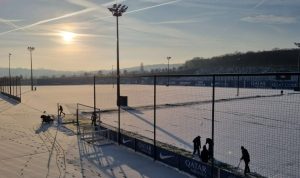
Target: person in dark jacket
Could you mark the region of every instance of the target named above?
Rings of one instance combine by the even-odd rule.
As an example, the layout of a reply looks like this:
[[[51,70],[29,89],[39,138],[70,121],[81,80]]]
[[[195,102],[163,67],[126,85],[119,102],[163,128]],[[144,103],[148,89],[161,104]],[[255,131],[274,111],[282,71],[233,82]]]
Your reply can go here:
[[[97,118],[97,116],[96,112],[93,112],[91,118],[92,122],[91,125],[93,126],[97,126],[96,122]]]
[[[65,117],[65,113],[63,112],[63,108],[60,104],[59,109],[59,113],[60,117],[62,113]]]
[[[194,147],[193,156],[197,151],[197,153],[199,156],[200,158],[200,152],[201,142],[201,138],[202,137],[198,136],[196,137],[195,137],[193,141]]]
[[[201,153],[201,160],[206,163],[208,162],[209,157],[209,153],[206,147],[206,145],[204,145],[202,150]]]
[[[45,110],[41,116],[40,116],[42,119],[42,123],[48,123],[53,122],[53,120],[50,115],[46,114],[46,112]]]
[[[247,150],[248,149],[246,149],[242,146],[241,145],[242,154],[242,158],[241,156],[240,160],[244,160],[245,164],[244,174],[250,173],[249,163],[250,161],[250,156]]]
[[[207,143],[209,147],[208,150],[209,159],[212,159],[213,155],[213,142],[211,138],[206,138],[206,145]]]

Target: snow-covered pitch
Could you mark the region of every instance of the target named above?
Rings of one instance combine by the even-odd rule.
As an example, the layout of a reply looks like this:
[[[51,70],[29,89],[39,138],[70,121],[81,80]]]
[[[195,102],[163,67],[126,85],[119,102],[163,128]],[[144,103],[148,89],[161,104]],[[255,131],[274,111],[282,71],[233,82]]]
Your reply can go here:
[[[299,177],[300,173],[299,169],[300,165],[300,122],[299,118],[300,94],[290,90],[285,90],[281,96],[280,90],[264,89],[240,89],[237,97],[237,88],[216,88],[216,98],[214,117],[215,115],[215,159],[225,162],[234,166],[238,165],[241,154],[240,147],[243,145],[250,152],[250,170],[269,177]],[[157,140],[166,143],[174,145],[192,151],[192,139],[199,134],[203,145],[206,138],[210,138],[212,130],[211,124],[212,118],[212,87],[173,86],[157,86]],[[152,85],[121,85],[121,95],[128,96],[128,108],[123,110],[121,114],[121,128],[130,131],[135,132],[146,137],[153,138],[153,114],[154,94]],[[38,87],[36,92],[25,92],[22,97],[22,102],[43,111],[46,110],[51,113],[56,113],[56,103],[63,103],[67,106],[77,103],[93,106],[93,85],[81,85],[79,86],[42,86]],[[116,109],[116,86],[108,85],[97,85],[96,89],[97,103],[97,107],[103,110]],[[117,112],[108,112],[101,115],[101,119],[104,123],[117,126]],[[76,112],[71,108],[66,108],[66,112],[72,113]],[[240,167],[244,168],[241,163]],[[27,91],[24,87],[23,91]]]

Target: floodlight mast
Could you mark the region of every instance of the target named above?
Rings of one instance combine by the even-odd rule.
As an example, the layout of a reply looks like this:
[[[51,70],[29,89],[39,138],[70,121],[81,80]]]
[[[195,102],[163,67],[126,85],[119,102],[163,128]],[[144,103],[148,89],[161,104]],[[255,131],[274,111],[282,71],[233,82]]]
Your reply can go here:
[[[116,17],[116,27],[117,43],[117,50],[116,48],[117,56],[117,97],[118,115],[118,143],[120,144],[120,109],[120,76],[119,59],[119,33],[118,18],[124,13],[125,13],[128,8],[126,5],[119,4],[115,4],[111,7],[107,9],[112,13],[112,15]]]
[[[300,51],[299,52],[298,57],[297,62],[298,60],[298,67],[297,65],[298,69],[298,73],[300,73],[300,63],[299,59],[300,55]],[[298,74],[298,81],[297,86],[297,90],[300,90],[300,77]],[[295,42],[294,44],[298,47],[299,47],[300,50],[300,47],[300,43]]]
[[[30,52],[31,66],[31,91],[33,91],[33,77],[32,64],[32,52],[35,48],[30,46],[27,48]]]

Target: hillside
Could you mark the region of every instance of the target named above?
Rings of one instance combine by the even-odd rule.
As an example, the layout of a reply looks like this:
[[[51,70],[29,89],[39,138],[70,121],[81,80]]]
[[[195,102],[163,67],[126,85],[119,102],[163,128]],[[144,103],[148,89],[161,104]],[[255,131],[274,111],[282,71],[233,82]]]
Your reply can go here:
[[[248,52],[244,53],[238,52],[210,58],[195,57],[192,59],[188,60],[183,64],[170,64],[170,74],[201,74],[224,73],[254,73],[277,72],[294,72],[298,71],[298,57],[300,53],[300,49],[275,49],[271,51]],[[60,71],[45,69],[34,69],[33,73],[35,78],[68,78],[76,76],[83,76],[87,77],[95,74],[99,76],[111,76],[111,70],[87,71]],[[140,66],[125,68],[120,69],[122,75],[139,74],[167,74],[167,64],[155,64],[153,65],[147,65],[143,66],[143,73]],[[11,71],[12,76],[18,76],[22,75],[25,79],[30,77],[30,69],[20,68],[12,68]],[[8,76],[8,68],[0,68],[0,76]]]
[[[222,73],[252,73],[275,72],[293,72],[297,71],[299,49],[276,49],[271,51],[267,51],[251,52],[243,53],[235,52],[237,53],[223,55],[210,58],[204,58],[196,57],[190,60],[186,61],[184,65],[178,69],[177,73],[194,74]]]

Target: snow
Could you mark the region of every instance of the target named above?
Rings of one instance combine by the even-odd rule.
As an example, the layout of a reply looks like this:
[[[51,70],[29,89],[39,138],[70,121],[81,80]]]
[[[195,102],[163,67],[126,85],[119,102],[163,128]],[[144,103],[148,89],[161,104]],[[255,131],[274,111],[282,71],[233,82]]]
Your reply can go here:
[[[280,96],[280,90],[262,89],[241,89],[238,97],[236,88],[216,88],[216,99],[228,99],[215,103],[215,157],[219,160],[230,164],[234,166],[238,164],[241,153],[240,146],[242,145],[249,151],[251,159],[250,166],[251,171],[257,172],[268,177],[283,177],[292,178],[300,176],[300,141],[298,138],[300,135],[299,107],[300,101],[300,94],[287,90],[284,91],[284,95]],[[211,131],[212,105],[210,101],[212,98],[212,87],[164,86],[157,86],[157,105],[164,106],[157,109],[157,140],[174,145],[188,150],[192,150],[192,139],[197,135],[201,135],[202,146],[206,138],[211,137]],[[139,106],[153,106],[154,97],[152,85],[121,85],[121,95],[128,96],[128,105],[134,109],[128,110],[122,110],[121,117],[121,128],[137,133],[153,139],[153,109],[146,109]],[[82,85],[80,86],[42,86],[38,87],[36,92],[27,92],[22,97],[22,102],[26,105],[41,111],[46,110],[50,113],[57,113],[56,107],[57,103],[69,104],[80,103],[93,106],[93,86],[89,85]],[[97,107],[102,109],[115,109],[116,97],[116,85],[113,89],[112,85],[97,85]],[[106,123],[117,127],[117,113],[110,113],[102,114],[101,120]],[[71,113],[75,113],[75,111],[67,108],[67,112]],[[246,97],[251,97],[253,98],[239,99]],[[239,166],[243,168],[243,163]],[[181,103],[181,106],[175,106]]]
[[[87,143],[77,138],[72,131],[67,128],[56,123],[49,125],[47,124],[41,125],[40,115],[42,110],[51,108],[54,112],[56,106],[51,103],[46,106],[47,101],[42,99],[43,97],[37,93],[27,92],[27,95],[35,94],[36,98],[27,98],[28,102],[34,100],[32,103],[37,105],[32,106],[25,102],[18,104],[12,102],[8,102],[6,97],[0,95],[0,140],[0,178],[15,177],[35,178],[48,177],[66,178],[87,177],[85,178],[96,177],[109,178],[114,177],[119,178],[130,177],[168,177],[172,178],[190,177],[173,169],[155,162],[151,159],[127,149],[127,148],[113,144],[104,146],[99,146]]]

